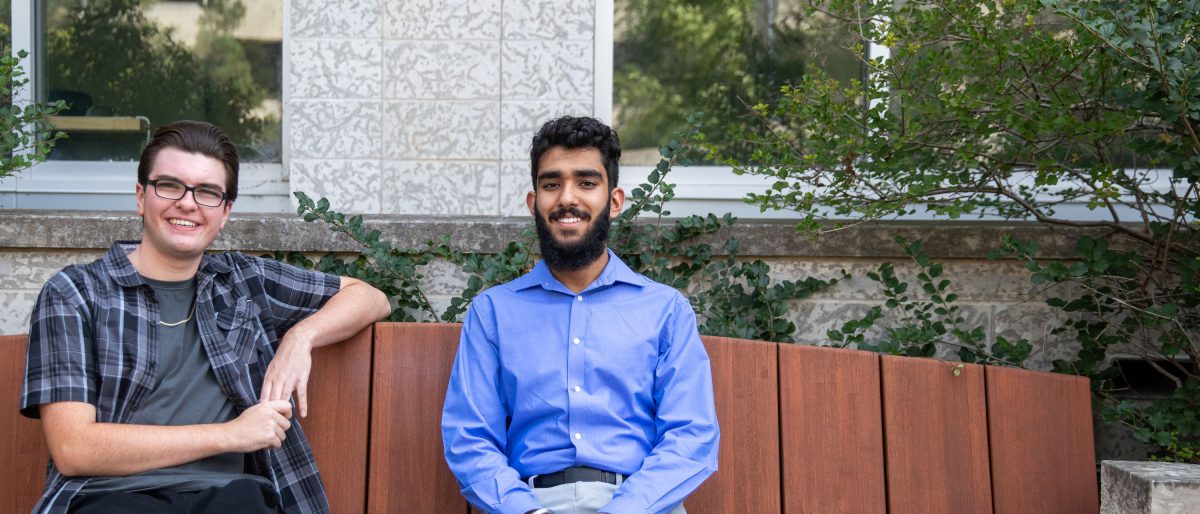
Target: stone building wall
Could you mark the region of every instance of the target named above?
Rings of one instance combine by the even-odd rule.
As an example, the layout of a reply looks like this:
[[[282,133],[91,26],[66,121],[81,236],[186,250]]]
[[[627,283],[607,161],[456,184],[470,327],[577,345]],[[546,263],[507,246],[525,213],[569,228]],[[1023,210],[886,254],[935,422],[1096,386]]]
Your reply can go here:
[[[284,85],[284,110],[287,120],[284,156],[291,190],[327,197],[338,210],[359,213],[459,215],[511,215],[521,213],[520,194],[528,181],[528,142],[543,121],[562,114],[593,115],[595,7],[593,0],[533,0],[520,2],[449,0],[296,0],[292,2],[284,40],[289,68]]]
[[[844,230],[824,239],[810,240],[796,234],[788,222],[742,221],[735,228],[743,258],[764,260],[771,266],[773,279],[840,278],[843,270],[852,276],[812,297],[789,304],[789,318],[797,325],[796,341],[807,344],[824,344],[827,331],[883,302],[880,286],[865,276],[883,262],[894,262],[899,279],[915,281],[916,268],[892,239],[896,235],[925,240],[927,253],[945,266],[945,277],[951,280],[968,326],[984,326],[990,342],[998,334],[1011,338],[1025,337],[1036,345],[1035,362],[1044,369],[1052,358],[1066,357],[1064,342],[1049,334],[1058,313],[1043,302],[1044,294],[1032,285],[1021,263],[1009,260],[990,261],[983,257],[1004,234],[1037,239],[1046,255],[1067,257],[1073,234],[1049,231],[1032,225],[984,223],[885,223]],[[69,213],[7,211],[0,214],[0,334],[27,333],[29,312],[38,291],[51,274],[69,263],[87,262],[100,257],[113,240],[138,238],[141,224],[132,213],[94,213],[88,216]],[[318,253],[356,251],[355,243],[316,224],[303,223],[296,215],[234,215],[213,248],[234,250],[263,255],[278,250]],[[399,248],[423,248],[426,242],[445,235],[463,251],[495,252],[527,227],[527,218],[445,218],[377,216],[369,219],[367,224],[379,229]],[[428,266],[424,291],[436,305],[444,305],[462,289],[467,277],[452,264],[441,262]],[[915,282],[910,290],[919,295]]]

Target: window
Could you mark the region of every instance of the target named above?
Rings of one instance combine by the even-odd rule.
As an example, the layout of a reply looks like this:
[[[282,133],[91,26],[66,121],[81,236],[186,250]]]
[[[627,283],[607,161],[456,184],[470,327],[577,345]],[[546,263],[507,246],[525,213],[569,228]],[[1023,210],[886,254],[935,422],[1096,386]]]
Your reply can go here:
[[[31,72],[34,99],[44,102],[65,101],[67,108],[49,121],[69,137],[59,141],[46,162],[0,185],[3,207],[38,208],[131,208],[132,178],[142,146],[157,127],[179,119],[202,119],[222,127],[234,140],[245,165],[241,182],[250,186],[261,181],[247,175],[274,174],[266,183],[281,183],[282,0],[10,0],[15,46],[31,49],[32,59],[25,65]],[[269,206],[238,203],[250,210],[276,210]],[[286,207],[286,185],[280,202]]]
[[[723,145],[733,139],[739,124],[745,124],[749,105],[774,101],[782,84],[799,81],[809,66],[816,66],[847,83],[863,73],[859,57],[849,50],[848,25],[804,10],[805,3],[798,0],[597,0],[596,113],[611,122],[621,135],[623,147],[621,183],[629,188],[643,181],[659,159],[658,147],[685,125],[689,113],[704,112],[709,140]],[[771,186],[763,177],[734,175],[727,166],[699,165],[673,174],[671,180],[677,184],[675,200],[670,204],[671,216],[728,212],[744,218],[795,218],[795,212],[764,212],[741,201],[750,192],[760,192]],[[869,54],[887,50],[871,44]]]
[[[685,126],[689,114],[703,111],[707,123],[720,129],[709,132],[710,141],[732,151],[735,157],[749,152],[737,144],[738,127],[746,125],[747,110],[755,104],[775,101],[783,84],[799,82],[808,66],[816,66],[847,83],[862,73],[861,59],[848,49],[851,26],[816,13],[808,13],[799,0],[615,0],[614,11],[613,99],[612,120],[624,144],[623,164],[654,165],[659,159],[657,148],[677,130]]]

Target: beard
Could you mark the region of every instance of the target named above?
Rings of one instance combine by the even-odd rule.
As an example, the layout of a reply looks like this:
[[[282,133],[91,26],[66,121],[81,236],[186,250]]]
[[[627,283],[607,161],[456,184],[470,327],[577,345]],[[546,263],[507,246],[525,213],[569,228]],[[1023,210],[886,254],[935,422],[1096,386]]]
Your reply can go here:
[[[600,258],[607,250],[607,241],[610,225],[609,217],[611,206],[607,206],[596,218],[595,222],[577,242],[565,243],[558,241],[550,231],[549,221],[539,213],[534,217],[541,255],[551,269],[562,271],[575,271],[583,268]],[[566,208],[550,213],[549,219],[558,219],[568,215],[579,217],[583,222],[592,218],[578,209]]]

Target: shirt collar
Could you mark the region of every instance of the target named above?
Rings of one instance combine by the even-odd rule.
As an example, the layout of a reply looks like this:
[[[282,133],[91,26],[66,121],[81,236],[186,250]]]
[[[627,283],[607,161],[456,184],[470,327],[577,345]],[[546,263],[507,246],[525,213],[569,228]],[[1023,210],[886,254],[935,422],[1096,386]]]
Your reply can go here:
[[[122,287],[135,287],[147,284],[128,259],[128,254],[141,244],[141,241],[116,241],[107,251],[102,260],[111,278]],[[232,270],[231,266],[207,253],[203,257],[197,275],[198,279],[208,275],[224,274]]]
[[[615,283],[619,282],[640,287],[644,285],[645,279],[627,266],[612,250],[607,249],[609,261],[598,277],[583,290],[586,291],[609,286]],[[544,260],[540,260],[530,272],[512,282],[514,289],[519,291],[534,287],[541,287],[545,289],[575,295],[552,274]]]

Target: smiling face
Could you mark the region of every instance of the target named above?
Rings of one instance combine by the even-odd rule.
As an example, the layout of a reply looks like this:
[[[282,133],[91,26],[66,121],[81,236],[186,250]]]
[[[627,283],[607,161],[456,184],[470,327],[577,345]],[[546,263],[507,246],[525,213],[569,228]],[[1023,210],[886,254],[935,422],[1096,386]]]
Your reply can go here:
[[[552,147],[539,158],[535,191],[527,194],[527,204],[536,221],[543,256],[553,269],[580,269],[601,256],[606,248],[609,220],[619,214],[625,194],[620,188],[610,188],[600,152],[594,148],[567,149],[562,147]]]
[[[192,192],[186,192],[178,201],[162,198],[155,194],[154,186],[149,184],[137,184],[136,191],[139,215],[143,217],[143,243],[140,251],[144,258],[156,259],[160,262],[187,263],[197,262],[225,224],[232,206],[230,201],[219,207],[206,207],[196,203]],[[224,165],[216,159],[199,154],[186,152],[172,147],[162,148],[156,157],[148,177],[149,181],[172,179],[192,187],[203,186],[224,191],[227,178]]]

